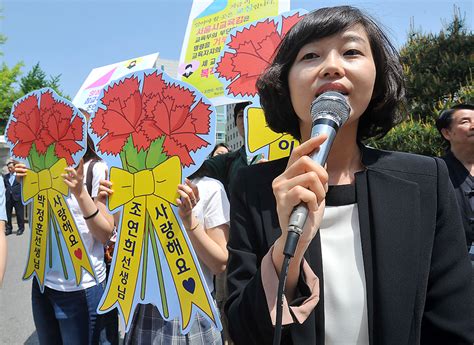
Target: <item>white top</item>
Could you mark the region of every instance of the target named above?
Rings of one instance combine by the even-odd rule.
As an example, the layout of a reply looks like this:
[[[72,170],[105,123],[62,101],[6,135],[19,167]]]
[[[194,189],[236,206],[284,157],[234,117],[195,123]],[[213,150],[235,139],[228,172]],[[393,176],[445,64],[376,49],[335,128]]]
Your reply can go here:
[[[82,212],[75,197],[71,194],[66,200],[75,222],[83,240],[85,246],[89,254],[92,266],[96,273],[99,283],[105,280],[106,276],[106,269],[104,259],[104,251],[103,244],[94,238],[88,228]],[[52,271],[47,274],[45,278],[45,285],[52,289],[60,291],[76,291],[86,289],[97,284],[95,280],[88,272],[83,270],[83,275],[82,282],[77,287],[72,271],[69,275],[69,281],[64,278],[61,265],[55,264]],[[92,197],[97,197],[99,185],[100,180],[106,178],[107,165],[103,162],[99,161],[93,167],[92,192]],[[87,170],[91,161],[87,161],[84,165],[84,186],[86,183]]]
[[[228,224],[230,219],[230,205],[223,186],[219,181],[208,177],[197,178],[191,181],[198,186],[199,194],[199,201],[193,209],[194,216],[203,224],[205,229],[209,229],[224,224]],[[210,292],[214,291],[213,277],[214,277],[211,271],[204,263],[199,260],[202,271]]]
[[[343,345],[347,344],[364,345],[369,345],[367,307],[367,298],[365,277],[360,234],[358,209],[357,204],[351,204],[336,207],[326,206],[324,215],[320,229],[321,245],[323,268],[324,292],[325,338],[325,345]]]
[[[2,182],[4,181],[0,181],[0,221],[7,221],[6,208],[6,203],[5,192],[6,192],[4,183]]]

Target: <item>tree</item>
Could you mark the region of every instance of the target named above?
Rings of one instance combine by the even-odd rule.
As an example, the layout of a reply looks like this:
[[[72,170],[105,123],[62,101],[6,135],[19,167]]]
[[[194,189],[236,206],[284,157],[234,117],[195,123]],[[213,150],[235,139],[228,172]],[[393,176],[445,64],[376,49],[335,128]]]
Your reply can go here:
[[[474,56],[474,37],[471,32],[466,29],[465,18],[461,17],[459,9],[455,7],[452,21],[446,25],[438,34],[424,34],[420,31],[415,31],[412,26],[406,45],[400,51],[401,58],[406,78],[408,108],[413,119],[425,119],[434,115],[435,106],[439,101],[444,102],[451,98],[463,87],[472,82],[472,56]]]
[[[465,19],[460,17],[459,10],[455,8],[454,15],[452,21],[436,35],[431,33],[425,34],[412,28],[409,34],[408,41],[401,49],[400,53],[406,81],[407,93],[406,120],[394,128],[383,138],[378,140],[370,139],[367,144],[374,147],[390,150],[402,151],[434,156],[438,156],[444,153],[445,145],[435,126],[435,122],[442,110],[446,109],[458,103],[474,103],[474,91],[472,73],[472,56],[474,56],[474,38],[471,32],[465,28]]]
[[[59,89],[60,75],[55,76],[51,76],[47,80],[46,74],[40,66],[39,61],[27,74],[26,76],[21,78],[20,84],[20,88],[23,94],[26,94],[32,91],[40,89],[45,87],[49,87],[55,90],[58,94],[63,95]]]
[[[14,101],[23,95],[20,91],[16,90],[15,85],[18,81],[19,75],[20,77],[22,64],[20,63],[16,64],[13,68],[9,68],[4,62],[0,68],[0,133],[3,134],[7,119],[8,119]]]

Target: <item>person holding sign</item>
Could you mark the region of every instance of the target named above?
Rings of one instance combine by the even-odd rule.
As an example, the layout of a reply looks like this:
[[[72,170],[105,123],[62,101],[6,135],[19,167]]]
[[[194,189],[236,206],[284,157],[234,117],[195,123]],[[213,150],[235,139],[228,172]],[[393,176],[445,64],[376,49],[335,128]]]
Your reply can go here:
[[[276,324],[277,290],[282,263],[291,255],[283,301],[281,344],[327,344],[472,344],[474,340],[474,311],[471,272],[460,215],[446,166],[441,159],[397,152],[382,151],[364,146],[361,140],[385,135],[397,122],[398,108],[404,97],[403,74],[397,51],[374,20],[358,9],[348,6],[319,9],[306,14],[285,36],[268,67],[260,77],[257,86],[268,125],[277,133],[289,133],[302,142],[287,158],[248,167],[240,170],[232,191],[231,231],[229,241],[228,285],[229,296],[226,308],[232,338],[236,344],[271,344]],[[348,119],[340,128],[331,147],[323,145],[329,136],[313,129],[313,123],[331,123],[328,117],[341,113]],[[288,229],[294,208],[302,203],[306,205],[308,218]],[[302,231],[293,253],[284,245],[297,229]],[[326,165],[310,158],[320,152],[329,152]]]
[[[230,192],[234,183],[237,172],[243,167],[257,163],[262,156],[247,157],[245,146],[243,145],[239,150],[216,156],[206,159],[200,169],[204,175],[219,180],[224,185],[227,195],[230,200]],[[234,123],[237,128],[239,133],[242,138],[245,138],[244,123],[244,109],[252,103],[249,102],[244,102],[240,103],[237,103],[234,108]]]
[[[106,278],[106,270],[103,245],[109,240],[114,228],[114,217],[107,212],[104,200],[92,199],[98,195],[99,180],[106,178],[106,165],[98,162],[94,167],[92,198],[85,186],[84,171],[88,170],[90,159],[85,164],[82,159],[77,169],[68,166],[62,176],[72,195],[66,200],[85,244],[91,256],[91,262],[98,278],[98,283],[89,273],[84,273],[84,277],[79,286],[72,280],[64,280],[57,271],[53,271],[46,275],[44,292],[41,291],[37,281],[33,280],[32,298],[33,314],[36,328],[40,344],[99,344],[103,341],[108,344],[118,343],[118,333],[110,343],[106,336],[102,316],[97,313],[97,308],[105,288]],[[18,177],[22,178],[26,176],[27,170],[25,164],[16,164],[15,170]],[[93,148],[89,143],[84,159],[88,159],[93,156]]]
[[[226,269],[228,254],[226,246],[228,238],[229,204],[223,185],[218,180],[200,176],[199,171],[190,176],[191,180],[186,179],[185,184],[178,185],[178,193],[180,197],[177,201],[178,207],[178,213],[198,258],[207,284],[211,293],[215,290],[213,280],[214,276],[222,272]],[[169,321],[164,320],[157,308],[151,304],[140,304],[136,309],[130,329],[125,338],[125,344],[159,344],[163,343],[203,345],[214,344],[222,344],[221,333],[204,318],[199,314],[195,320],[188,334],[181,334],[179,320],[175,319]],[[104,196],[113,194],[112,182],[103,180],[100,189]]]

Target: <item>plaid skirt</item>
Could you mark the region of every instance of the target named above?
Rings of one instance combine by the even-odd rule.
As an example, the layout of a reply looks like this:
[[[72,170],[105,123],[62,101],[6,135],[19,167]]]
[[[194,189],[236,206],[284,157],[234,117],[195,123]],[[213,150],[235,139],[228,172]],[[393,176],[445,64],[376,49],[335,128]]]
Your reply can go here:
[[[188,334],[184,335],[180,333],[179,320],[165,321],[155,306],[151,304],[139,304],[136,309],[130,330],[125,336],[124,345],[140,344],[147,345],[222,345],[222,339],[221,333],[202,316],[198,313]]]

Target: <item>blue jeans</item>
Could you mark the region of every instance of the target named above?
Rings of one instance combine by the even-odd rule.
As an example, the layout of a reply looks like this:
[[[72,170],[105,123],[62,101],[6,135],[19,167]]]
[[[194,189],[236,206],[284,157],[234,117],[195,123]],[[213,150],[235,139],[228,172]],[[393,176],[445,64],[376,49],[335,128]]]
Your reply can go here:
[[[32,294],[32,307],[34,320],[40,344],[62,344],[73,345],[98,344],[103,330],[101,319],[97,313],[97,308],[104,291],[104,283],[82,290],[70,292],[64,292],[58,291],[45,287],[44,292],[42,294],[36,279],[33,279]]]

